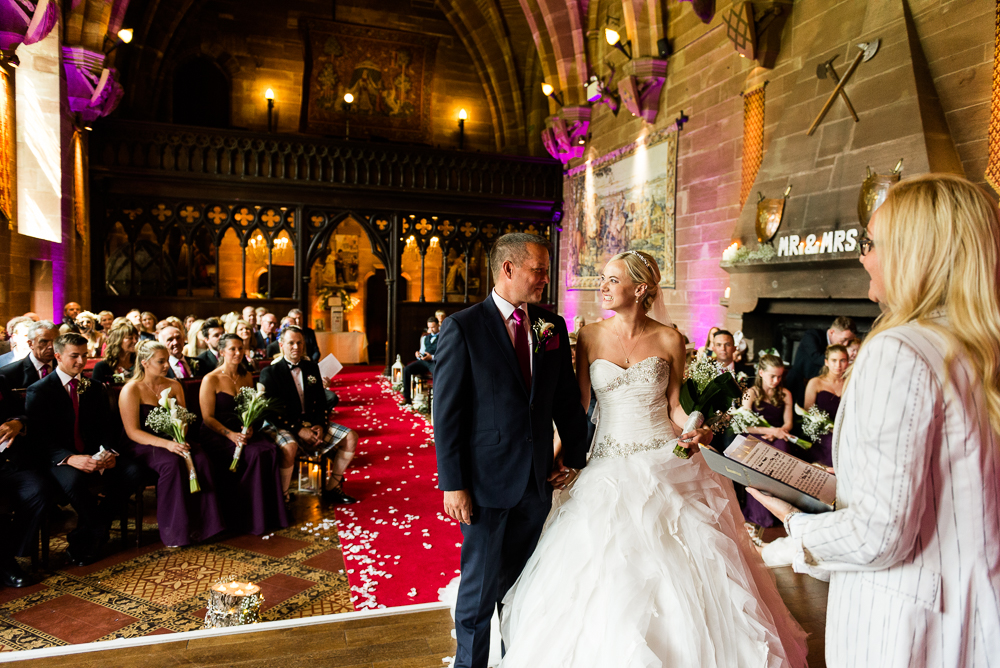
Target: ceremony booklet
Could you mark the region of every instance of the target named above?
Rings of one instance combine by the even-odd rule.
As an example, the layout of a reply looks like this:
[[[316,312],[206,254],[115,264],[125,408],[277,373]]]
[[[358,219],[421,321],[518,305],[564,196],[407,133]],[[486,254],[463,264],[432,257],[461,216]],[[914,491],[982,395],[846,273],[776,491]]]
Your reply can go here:
[[[805,462],[754,437],[739,435],[723,453],[702,445],[701,451],[706,461],[714,471],[743,485],[764,491],[791,504],[800,510],[811,513],[822,513],[834,510],[836,487],[836,477],[824,469]]]

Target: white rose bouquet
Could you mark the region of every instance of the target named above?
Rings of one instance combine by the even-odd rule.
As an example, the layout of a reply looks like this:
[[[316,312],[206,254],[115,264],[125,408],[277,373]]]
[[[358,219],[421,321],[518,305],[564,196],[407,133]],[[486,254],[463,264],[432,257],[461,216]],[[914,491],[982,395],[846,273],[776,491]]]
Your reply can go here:
[[[247,434],[252,424],[258,420],[264,412],[272,405],[272,401],[265,396],[265,387],[259,383],[254,387],[244,387],[240,389],[236,398],[236,408],[242,424],[242,433]],[[235,473],[243,449],[243,445],[237,445],[229,470]]]
[[[152,409],[147,417],[146,426],[180,444],[186,444],[186,433],[188,426],[197,419],[195,415],[182,406],[178,405],[176,399],[170,396],[170,388],[166,388],[161,394],[158,406]],[[183,456],[187,467],[191,493],[201,491],[196,471],[190,452],[186,452]]]
[[[750,410],[740,407],[734,407],[729,410],[729,425],[735,434],[748,433],[750,427],[774,428],[764,418]],[[812,443],[808,441],[798,438],[792,435],[789,441],[803,449],[808,449],[812,447]]]
[[[821,409],[816,405],[806,410],[795,404],[795,413],[802,418],[802,427],[803,431],[814,443],[819,441],[823,436],[832,432],[834,427],[834,423],[829,414]]]

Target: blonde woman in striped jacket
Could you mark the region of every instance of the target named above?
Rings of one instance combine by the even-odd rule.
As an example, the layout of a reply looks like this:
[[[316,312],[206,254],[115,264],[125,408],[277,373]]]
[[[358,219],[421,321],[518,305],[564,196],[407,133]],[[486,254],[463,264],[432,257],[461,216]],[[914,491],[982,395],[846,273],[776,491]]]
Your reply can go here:
[[[1000,301],[998,294],[998,257],[1000,253],[1000,221],[996,207],[982,190],[961,178],[948,175],[929,175],[896,184],[871,222],[862,242],[862,261],[871,278],[870,296],[886,309],[862,347],[843,396],[834,431],[834,466],[839,478],[837,510],[816,516],[795,512],[788,504],[754,492],[785,524],[796,550],[794,569],[830,580],[826,635],[827,665],[831,668],[983,667],[1000,663]]]

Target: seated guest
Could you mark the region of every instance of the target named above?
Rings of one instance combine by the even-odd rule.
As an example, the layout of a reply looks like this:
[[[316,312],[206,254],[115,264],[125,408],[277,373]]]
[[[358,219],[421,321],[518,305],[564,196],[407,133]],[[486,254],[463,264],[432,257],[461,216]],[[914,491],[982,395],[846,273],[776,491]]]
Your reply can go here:
[[[434,315],[438,322],[439,327],[443,324],[443,320],[447,317],[447,313],[442,309],[436,310]]]
[[[193,443],[179,444],[146,426],[146,420],[150,411],[157,406],[165,389],[182,406],[186,407],[183,389],[178,381],[167,378],[166,371],[169,367],[167,349],[158,342],[143,341],[138,345],[136,372],[122,390],[119,400],[121,419],[135,459],[157,475],[157,516],[161,540],[169,547],[183,546],[206,539],[224,530],[210,461],[206,454]],[[194,463],[201,492],[190,492],[189,474],[185,454],[189,454]]]
[[[76,323],[79,333],[87,339],[88,343],[88,356],[92,358],[100,357],[103,346],[104,335],[97,330],[97,316],[89,311],[83,311],[77,315]]]
[[[852,366],[857,356],[861,346],[861,340],[858,338],[853,338],[845,345],[848,355],[848,364]]]
[[[20,415],[22,403],[14,400],[10,387],[0,377],[0,476],[0,493],[17,512],[0,517],[0,535],[4,536],[0,543],[0,585],[11,587],[22,587],[32,584],[29,576],[22,571],[14,556],[30,556],[36,548],[38,528],[46,510],[55,501],[55,491],[48,478],[37,470],[38,462],[23,433],[27,421],[25,415]]]
[[[433,375],[435,364],[435,357],[440,324],[436,317],[429,317],[427,321],[427,333],[420,337],[420,348],[416,353],[416,360],[407,364],[402,373],[403,399],[400,403],[401,406],[409,405],[412,401],[411,392],[411,382],[413,375]]]
[[[220,320],[216,318],[209,318],[203,322],[200,332],[201,336],[208,348],[197,357],[202,364],[203,368],[205,374],[214,369],[221,363],[221,355],[218,349],[219,340],[225,332],[224,326]]]
[[[320,358],[320,354],[316,337],[314,330],[308,327],[304,320],[303,312],[299,309],[295,308],[290,310],[287,317],[289,318],[291,324],[299,327],[304,337],[306,346],[304,355],[309,359],[318,362]]]
[[[0,356],[0,368],[24,358],[30,351],[30,347],[28,343],[28,332],[34,321],[25,316],[18,316],[8,321],[6,328],[7,333],[10,340],[10,351]]]
[[[139,331],[128,321],[114,324],[106,336],[107,340],[104,357],[93,368],[91,377],[95,382],[107,384],[123,384],[131,375],[134,367],[136,346],[139,340]]]
[[[157,319],[153,313],[147,311],[140,314],[140,326],[138,327],[139,331],[140,340],[155,340],[156,336],[156,330],[155,330]]]
[[[82,310],[80,304],[75,302],[70,302],[64,305],[63,318],[60,324],[70,326],[75,330],[77,327],[76,319]]]
[[[258,333],[262,343],[261,348],[265,349],[265,355],[270,344],[278,342],[278,319],[273,313],[265,313],[260,319],[260,330]]]
[[[158,333],[158,342],[165,346],[168,352],[168,362],[169,366],[166,372],[167,378],[182,380],[201,378],[203,374],[199,373],[201,369],[201,364],[196,358],[188,357],[183,354],[184,340],[180,330],[176,327],[168,325]]]
[[[105,310],[98,313],[99,322],[100,330],[105,332],[111,329],[114,318],[113,312]]]
[[[844,345],[857,335],[857,326],[851,318],[843,316],[836,318],[828,330],[809,330],[804,333],[796,350],[787,381],[795,402],[800,404],[804,401],[805,387],[810,379],[818,375],[824,365],[825,351],[828,346],[836,344]]]
[[[257,318],[257,322],[260,323],[263,316],[268,313],[268,309],[266,307],[260,306],[255,309],[255,311]]]
[[[788,440],[792,439],[791,431],[793,427],[793,403],[790,391],[783,386],[785,367],[781,358],[774,355],[762,354],[758,363],[756,377],[753,385],[744,396],[742,407],[751,411],[762,417],[772,427],[750,427],[747,433],[757,436],[779,450],[802,456],[802,450],[789,444]],[[744,506],[744,516],[746,521],[765,527],[773,526],[775,521],[772,515],[754,498],[748,497]]]
[[[77,526],[69,533],[67,555],[73,565],[86,565],[97,560],[107,539],[111,521],[123,502],[137,489],[141,479],[141,468],[128,456],[116,456],[112,450],[117,434],[113,432],[108,397],[102,384],[89,381],[79,375],[87,362],[87,340],[77,333],[61,335],[54,343],[54,352],[58,365],[54,372],[28,387],[26,405],[30,444],[78,514]],[[94,457],[103,445],[107,452],[99,460]]]
[[[194,314],[189,314],[184,318],[183,323],[182,331],[186,332],[190,330],[190,329],[194,323],[198,318]]]
[[[256,349],[256,342],[257,336],[252,330],[251,326],[246,321],[238,320],[234,329],[234,333],[242,340],[245,359],[245,367],[252,373],[254,366],[253,361],[259,354],[263,356],[263,351]]]
[[[262,356],[266,348],[266,344],[260,330],[259,321],[255,308],[251,306],[243,308],[242,317],[237,323],[237,328],[240,324],[245,322],[249,329],[249,337],[243,337],[246,348],[245,351],[249,355],[250,351],[259,351]],[[240,332],[236,331],[237,335]]]
[[[126,314],[125,319],[129,322],[135,327],[137,331],[141,331],[141,322],[142,316],[141,312],[137,309],[132,309]]]
[[[28,337],[29,353],[22,360],[14,362],[0,369],[0,375],[6,379],[9,386],[15,389],[30,387],[34,383],[48,375],[54,368],[54,342],[58,335],[57,325],[50,321],[41,320],[31,324],[28,330]]]
[[[721,328],[713,325],[709,330],[704,347],[698,349],[697,354],[697,359],[706,359],[704,358],[712,359],[714,355],[712,347],[715,333],[719,331]]]
[[[276,358],[281,355],[280,339],[282,334],[288,326],[294,325],[294,320],[287,316],[281,319],[278,333],[277,340],[269,344],[265,354],[269,358]]]
[[[231,529],[261,535],[288,526],[279,471],[279,461],[283,454],[268,435],[262,429],[263,417],[244,434],[236,405],[236,398],[241,388],[255,388],[253,376],[243,366],[243,342],[236,334],[225,334],[220,341],[222,364],[204,377],[200,389],[200,403],[203,422],[201,429],[201,443],[214,462],[219,488],[226,525]],[[243,446],[236,471],[231,473],[230,468],[237,446]]]
[[[207,349],[201,336],[201,328],[205,321],[200,319],[195,321],[185,330],[187,333],[187,343],[185,347],[185,355],[189,357],[197,357]]]
[[[290,482],[292,469],[298,449],[314,457],[322,457],[327,473],[324,484],[323,501],[335,504],[349,504],[358,501],[343,491],[343,475],[355,453],[358,437],[355,431],[328,420],[327,399],[318,365],[314,362],[304,358],[305,340],[300,329],[295,326],[290,326],[282,332],[280,343],[283,358],[267,367],[261,372],[260,381],[264,386],[267,396],[277,401],[278,407],[269,421],[276,432],[275,441],[282,447],[284,455],[281,463],[282,485],[286,492]]]
[[[755,371],[752,366],[736,360],[737,350],[734,337],[729,331],[717,328],[711,339],[711,353],[715,356],[715,361],[737,378],[742,374],[748,378],[752,378]]]
[[[826,350],[824,367],[818,376],[811,379],[806,387],[804,408],[808,410],[815,405],[828,414],[831,420],[835,419],[838,411],[845,381],[844,375],[849,365],[849,357],[846,347],[839,345],[831,345]],[[832,433],[822,436],[807,453],[806,460],[832,468]]]

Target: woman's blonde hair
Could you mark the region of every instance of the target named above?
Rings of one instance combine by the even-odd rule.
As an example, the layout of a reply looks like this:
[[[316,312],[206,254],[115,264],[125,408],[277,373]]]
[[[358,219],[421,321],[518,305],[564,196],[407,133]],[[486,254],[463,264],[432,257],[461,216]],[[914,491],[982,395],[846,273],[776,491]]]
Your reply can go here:
[[[756,376],[754,381],[755,397],[753,403],[754,409],[759,409],[761,405],[764,401],[776,407],[785,407],[784,386],[784,376],[782,382],[777,385],[772,392],[768,392],[764,389],[761,372],[779,368],[784,369],[785,365],[782,359],[778,355],[763,354],[760,357],[756,366],[757,370]]]
[[[162,344],[157,341],[147,339],[139,342],[136,347],[136,358],[132,376],[129,382],[142,381],[145,375],[145,369],[142,363],[149,360],[155,354],[160,351],[167,352],[167,348]]]
[[[204,322],[204,319],[198,319],[193,322],[187,332],[187,340],[188,342],[184,348],[184,354],[189,357],[196,357],[199,353],[199,336],[201,328]]]
[[[646,290],[640,303],[644,311],[648,312],[652,307],[659,293],[659,288],[658,284],[661,276],[657,261],[649,254],[641,251],[629,250],[611,257],[611,261],[621,261],[625,264],[630,278],[637,284],[646,284]]]
[[[871,335],[914,321],[932,328],[948,342],[945,357],[947,370],[959,354],[967,358],[982,388],[991,425],[995,433],[1000,433],[1000,232],[1000,213],[990,197],[981,189],[962,177],[946,174],[929,174],[899,182],[889,192],[885,201],[878,209],[875,248],[883,277],[887,310],[877,319]],[[947,327],[936,323],[933,319],[942,309],[948,317]]]

